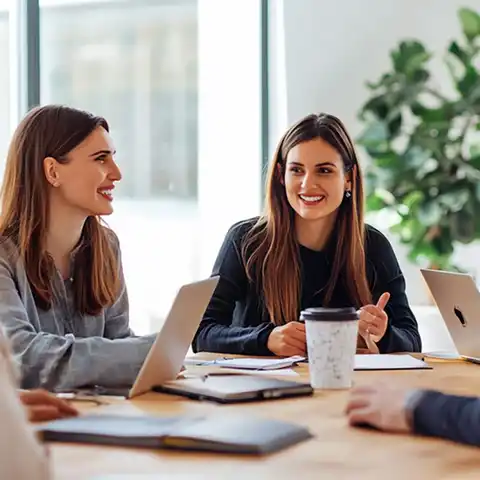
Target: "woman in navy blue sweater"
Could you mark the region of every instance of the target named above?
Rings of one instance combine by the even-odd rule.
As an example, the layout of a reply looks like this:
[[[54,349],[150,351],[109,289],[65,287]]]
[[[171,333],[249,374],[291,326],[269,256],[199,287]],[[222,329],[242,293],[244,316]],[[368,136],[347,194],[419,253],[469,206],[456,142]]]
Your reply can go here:
[[[421,351],[421,341],[416,320],[409,306],[405,291],[405,281],[390,243],[379,231],[364,223],[364,200],[362,175],[353,144],[342,122],[330,114],[313,114],[305,117],[289,128],[281,140],[268,172],[264,215],[237,223],[228,231],[213,268],[213,275],[220,275],[220,281],[203,318],[193,342],[193,350],[253,355],[305,355],[305,326],[297,320],[301,309],[324,306],[339,307],[352,306],[360,310],[358,347],[373,352]]]

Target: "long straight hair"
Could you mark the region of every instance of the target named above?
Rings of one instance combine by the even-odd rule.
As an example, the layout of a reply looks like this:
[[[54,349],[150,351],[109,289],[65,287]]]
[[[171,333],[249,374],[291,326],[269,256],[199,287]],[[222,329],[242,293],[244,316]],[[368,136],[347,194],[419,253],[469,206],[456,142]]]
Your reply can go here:
[[[24,118],[16,129],[9,148],[1,192],[0,236],[13,242],[26,273],[37,306],[45,310],[51,309],[53,295],[52,280],[55,270],[53,259],[46,250],[46,237],[50,219],[49,198],[49,185],[44,172],[43,162],[46,157],[52,157],[64,164],[69,162],[68,154],[81,143],[98,127],[110,130],[106,120],[83,111],[59,105],[48,105],[32,109]],[[104,307],[113,303],[117,297],[120,286],[118,275],[119,266],[117,254],[113,241],[113,232],[102,225],[99,217],[89,216],[85,222],[75,256],[73,271],[74,306],[82,314],[96,314]]]
[[[298,319],[301,293],[301,269],[299,251],[294,224],[295,212],[288,202],[283,181],[287,156],[290,150],[298,144],[320,137],[339,153],[343,161],[345,172],[351,176],[351,198],[344,200],[339,208],[333,233],[335,241],[329,243],[333,251],[331,276],[326,287],[324,298],[324,306],[328,306],[332,299],[334,290],[338,282],[344,283],[348,296],[348,300],[357,308],[371,302],[371,294],[366,274],[364,210],[364,196],[361,173],[353,143],[342,122],[336,117],[329,114],[322,113],[308,115],[290,127],[281,139],[268,169],[266,184],[266,195],[264,213],[246,236],[242,246],[242,255],[249,280],[259,285],[270,319],[274,324],[279,325]]]

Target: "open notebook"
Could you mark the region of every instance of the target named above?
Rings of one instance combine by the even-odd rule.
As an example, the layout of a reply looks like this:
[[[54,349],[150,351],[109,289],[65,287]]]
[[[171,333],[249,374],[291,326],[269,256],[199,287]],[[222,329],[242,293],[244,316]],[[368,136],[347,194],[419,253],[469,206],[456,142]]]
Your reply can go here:
[[[264,454],[274,452],[313,437],[307,428],[286,422],[238,414],[217,414],[198,417],[183,416],[167,417],[142,416],[90,415],[58,420],[36,427],[44,441],[100,444],[153,448],[162,448],[248,454]]]
[[[289,367],[295,366],[301,362],[309,362],[305,357],[291,357],[284,359],[256,358],[241,357],[229,359],[221,358],[211,361],[205,361],[194,359],[190,359],[184,364],[204,367],[219,368],[268,372],[274,370],[280,370]],[[433,368],[423,361],[407,354],[355,354],[354,370],[393,370],[416,369],[429,369]]]

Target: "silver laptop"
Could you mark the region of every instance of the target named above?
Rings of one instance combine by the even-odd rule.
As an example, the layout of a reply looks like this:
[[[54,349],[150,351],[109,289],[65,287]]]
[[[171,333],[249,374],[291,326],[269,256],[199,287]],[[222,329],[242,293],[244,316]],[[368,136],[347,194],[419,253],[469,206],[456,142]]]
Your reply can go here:
[[[143,363],[132,387],[112,388],[95,387],[94,392],[99,395],[116,395],[131,398],[147,392],[169,380],[174,380],[181,370],[184,359],[219,280],[218,276],[184,285],[179,290],[164,323]]]
[[[480,294],[472,277],[467,274],[425,269],[420,270],[429,288],[452,339],[456,351],[448,352],[436,352],[431,355],[446,358],[459,357],[480,364]]]

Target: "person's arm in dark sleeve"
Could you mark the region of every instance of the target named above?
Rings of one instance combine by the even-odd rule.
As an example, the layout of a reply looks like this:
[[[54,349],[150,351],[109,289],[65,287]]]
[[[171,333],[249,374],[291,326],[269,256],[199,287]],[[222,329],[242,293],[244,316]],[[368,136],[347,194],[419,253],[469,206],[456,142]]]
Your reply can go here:
[[[450,395],[436,391],[426,390],[419,393],[406,408],[411,410],[410,415],[413,431],[417,434],[448,439],[458,443],[480,446],[480,398]]]
[[[228,232],[218,255],[213,269],[212,276],[219,275],[220,279],[192,343],[193,352],[202,351],[252,355],[273,355],[267,347],[268,337],[275,326],[270,322],[266,322],[253,326],[231,326],[236,302],[246,297],[248,289],[248,280],[242,259],[241,242],[245,228],[244,224],[236,224]]]
[[[376,279],[374,287],[374,302],[375,304],[382,293],[389,292],[390,298],[385,310],[389,318],[386,332],[382,339],[377,343],[380,353],[405,352],[420,352],[422,347],[417,321],[409,305],[406,293],[406,282],[392,247],[387,238],[378,231],[370,227],[368,253],[369,260],[374,266]]]

